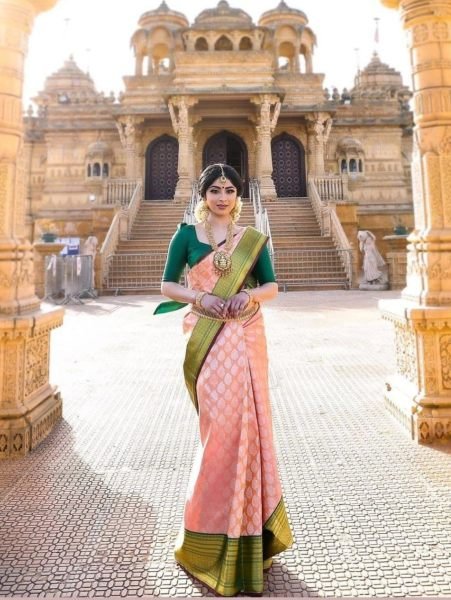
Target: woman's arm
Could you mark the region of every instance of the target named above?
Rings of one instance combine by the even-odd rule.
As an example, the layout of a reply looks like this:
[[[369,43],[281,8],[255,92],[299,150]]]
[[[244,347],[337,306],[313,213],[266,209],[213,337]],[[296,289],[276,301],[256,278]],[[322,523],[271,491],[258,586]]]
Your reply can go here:
[[[165,296],[171,299],[179,302],[188,303],[194,303],[196,298],[197,293],[201,290],[195,290],[189,289],[177,283],[173,282],[165,282],[163,281],[161,285],[161,293]]]

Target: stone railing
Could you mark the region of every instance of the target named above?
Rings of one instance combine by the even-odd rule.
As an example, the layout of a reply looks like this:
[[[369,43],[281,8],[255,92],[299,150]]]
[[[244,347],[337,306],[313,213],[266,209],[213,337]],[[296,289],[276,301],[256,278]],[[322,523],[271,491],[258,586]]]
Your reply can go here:
[[[185,210],[184,214],[183,221],[188,224],[193,224],[197,222],[194,215],[194,211],[198,201],[199,201],[198,182],[196,179],[192,186],[192,191],[190,201]]]
[[[133,190],[130,201],[126,207],[119,205],[99,253],[100,257],[101,287],[103,287],[108,278],[108,270],[110,263],[110,257],[115,254],[120,241],[129,238],[132,227],[143,198],[141,181],[137,182],[135,181]]]
[[[319,195],[322,200],[339,202],[348,200],[348,193],[347,176],[331,175],[329,176],[314,177],[312,179],[317,189]]]
[[[250,179],[249,185],[250,199],[253,205],[256,229],[268,236],[268,247],[271,257],[273,257],[274,253],[273,245],[269,221],[267,210],[263,206],[261,200],[260,187],[258,181],[254,179]]]
[[[127,207],[131,201],[133,195],[136,189],[137,184],[142,182],[134,179],[109,179],[104,182],[103,197],[103,203],[109,205],[119,205],[123,207]]]
[[[336,248],[340,250],[346,250],[350,252],[342,253],[345,268],[349,281],[352,282],[353,276],[353,267],[352,246],[344,230],[337,214],[335,202],[331,201],[323,201],[316,186],[316,178],[310,178],[308,184],[309,192],[309,196],[311,200],[313,209],[321,229],[321,235],[325,237],[331,237]]]

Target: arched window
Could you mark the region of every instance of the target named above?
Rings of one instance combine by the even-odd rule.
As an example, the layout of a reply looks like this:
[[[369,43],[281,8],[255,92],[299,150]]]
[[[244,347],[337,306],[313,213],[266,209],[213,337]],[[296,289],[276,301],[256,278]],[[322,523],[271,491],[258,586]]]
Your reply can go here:
[[[347,163],[346,159],[342,159],[341,164],[341,171],[342,173],[346,173],[348,169],[347,167]]]
[[[99,163],[95,163],[93,167],[92,175],[95,177],[100,177],[101,175],[101,167]]]
[[[198,51],[208,51],[208,44],[207,40],[203,37],[201,37],[197,39],[195,43],[195,50]]]
[[[363,173],[363,163],[362,159],[359,159],[359,172],[362,173]]]
[[[215,46],[215,50],[222,51],[229,51],[233,50],[233,45],[231,41],[227,36],[223,35],[216,41]]]
[[[87,169],[87,177],[91,177],[92,172],[91,165],[92,164],[88,164]]]
[[[244,51],[247,50],[251,50],[253,49],[253,45],[251,40],[249,37],[245,36],[240,40],[239,49]]]
[[[108,163],[104,163],[103,166],[103,174],[102,172],[103,177],[109,177],[109,167]]]
[[[357,163],[356,159],[352,158],[350,161],[349,166],[349,170],[352,174],[353,173],[357,172]]]

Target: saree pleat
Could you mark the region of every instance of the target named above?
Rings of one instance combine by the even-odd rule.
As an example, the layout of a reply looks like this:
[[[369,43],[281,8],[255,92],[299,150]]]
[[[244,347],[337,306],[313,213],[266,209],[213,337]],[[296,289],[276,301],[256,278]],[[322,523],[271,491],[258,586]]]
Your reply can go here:
[[[247,322],[231,321],[224,323],[214,339],[203,362],[196,381],[196,390],[199,418],[200,444],[190,479],[184,515],[184,524],[177,541],[175,556],[180,565],[219,594],[229,596],[241,591],[259,593],[263,592],[263,570],[271,557],[289,547],[293,541],[283,501],[274,448],[268,389],[268,368],[265,333],[262,314],[259,309]],[[190,271],[190,286],[196,289],[213,290],[216,278],[210,254]],[[192,333],[200,317],[189,312],[184,321],[185,333]]]

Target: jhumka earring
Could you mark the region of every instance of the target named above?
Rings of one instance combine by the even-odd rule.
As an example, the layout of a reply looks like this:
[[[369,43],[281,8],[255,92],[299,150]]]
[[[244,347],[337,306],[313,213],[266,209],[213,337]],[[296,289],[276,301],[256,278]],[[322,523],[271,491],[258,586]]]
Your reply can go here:
[[[209,213],[210,212],[207,204],[205,200],[203,199],[202,199],[199,204],[200,204],[199,208],[196,211],[198,219],[200,222],[204,222],[208,219]]]

